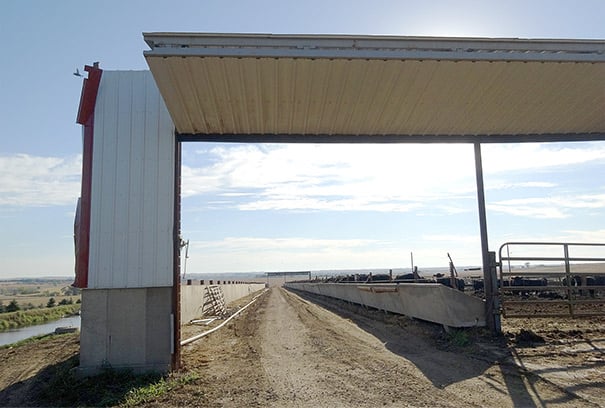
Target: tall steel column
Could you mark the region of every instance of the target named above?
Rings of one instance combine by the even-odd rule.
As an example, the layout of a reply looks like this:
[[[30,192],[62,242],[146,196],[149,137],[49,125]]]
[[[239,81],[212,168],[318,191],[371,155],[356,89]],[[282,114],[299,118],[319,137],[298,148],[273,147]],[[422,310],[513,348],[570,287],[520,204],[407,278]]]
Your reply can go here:
[[[482,257],[482,267],[484,278],[484,286],[486,306],[486,322],[488,327],[493,333],[497,334],[501,332],[500,317],[497,313],[497,279],[495,266],[495,255],[490,255],[488,241],[487,222],[482,164],[481,145],[479,142],[475,142],[474,146],[477,194],[481,243]]]
[[[181,152],[182,144],[177,135],[175,133],[175,149],[174,188],[174,211],[173,234],[173,277],[172,300],[172,320],[173,324],[172,343],[172,370],[178,370],[181,366],[181,347],[180,343],[181,339],[181,307],[180,303],[181,257],[181,162]]]

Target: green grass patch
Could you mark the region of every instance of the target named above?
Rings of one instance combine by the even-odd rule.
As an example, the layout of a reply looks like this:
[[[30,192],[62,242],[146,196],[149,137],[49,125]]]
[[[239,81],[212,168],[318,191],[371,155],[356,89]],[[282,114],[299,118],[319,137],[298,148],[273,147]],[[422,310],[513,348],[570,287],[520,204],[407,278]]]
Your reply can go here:
[[[121,406],[131,407],[150,402],[157,399],[175,389],[179,388],[184,385],[195,382],[199,377],[198,373],[192,372],[180,376],[170,375],[168,377],[164,377],[155,382],[148,385],[132,389],[128,393]]]
[[[122,370],[106,369],[101,374],[91,377],[79,378],[74,375],[72,369],[80,363],[77,355],[62,363],[48,368],[46,373],[39,375],[41,385],[36,399],[41,406],[92,406],[96,407],[117,406],[132,407],[151,402],[182,386],[196,381],[199,377],[197,373],[175,374],[164,375],[157,373],[134,374],[131,370]]]
[[[450,344],[456,347],[465,347],[471,345],[471,340],[469,334],[466,330],[462,329],[458,330],[453,328],[447,335],[447,339]]]
[[[0,331],[3,331],[33,325],[45,323],[51,321],[57,320],[67,315],[74,315],[80,308],[80,304],[74,304],[42,309],[34,309],[0,314]]]

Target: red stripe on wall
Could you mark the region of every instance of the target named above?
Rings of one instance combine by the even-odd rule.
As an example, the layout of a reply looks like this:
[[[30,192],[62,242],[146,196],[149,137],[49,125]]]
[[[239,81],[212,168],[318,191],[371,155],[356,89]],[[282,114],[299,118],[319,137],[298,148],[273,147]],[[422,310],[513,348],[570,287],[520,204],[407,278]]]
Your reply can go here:
[[[76,122],[84,126],[83,139],[83,148],[82,171],[81,194],[79,213],[79,220],[75,227],[76,256],[75,263],[75,279],[73,286],[80,288],[88,288],[89,252],[91,207],[92,171],[93,143],[94,139],[94,112],[102,71],[98,66],[98,62],[91,66],[85,66],[85,71],[89,72],[88,79],[84,79],[79,108]]]

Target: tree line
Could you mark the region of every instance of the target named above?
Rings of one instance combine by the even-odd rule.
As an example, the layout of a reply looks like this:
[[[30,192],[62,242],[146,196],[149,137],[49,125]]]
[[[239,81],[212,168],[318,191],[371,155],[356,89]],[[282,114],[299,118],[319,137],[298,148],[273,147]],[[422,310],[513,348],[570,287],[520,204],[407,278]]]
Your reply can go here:
[[[28,310],[37,308],[32,303],[28,303],[23,306],[19,305],[17,300],[13,299],[8,305],[4,305],[2,301],[0,301],[0,313],[7,313],[14,312],[22,310]],[[81,303],[81,299],[78,299],[74,302],[72,298],[65,298],[57,302],[54,297],[50,297],[46,305],[47,308],[51,308],[57,306],[77,304]],[[44,308],[41,304],[38,308]]]

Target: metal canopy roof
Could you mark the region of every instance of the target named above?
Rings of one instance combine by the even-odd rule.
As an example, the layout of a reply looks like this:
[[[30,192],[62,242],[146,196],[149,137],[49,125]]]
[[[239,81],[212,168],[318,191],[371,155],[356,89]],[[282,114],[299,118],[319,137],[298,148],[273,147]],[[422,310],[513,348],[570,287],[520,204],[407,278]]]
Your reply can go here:
[[[146,59],[179,133],[201,140],[246,141],[282,141],[415,142],[595,140],[605,140],[605,40],[538,40],[402,37],[146,33],[143,37],[152,50],[144,52]]]

